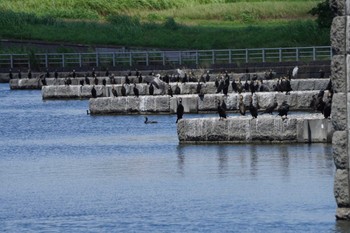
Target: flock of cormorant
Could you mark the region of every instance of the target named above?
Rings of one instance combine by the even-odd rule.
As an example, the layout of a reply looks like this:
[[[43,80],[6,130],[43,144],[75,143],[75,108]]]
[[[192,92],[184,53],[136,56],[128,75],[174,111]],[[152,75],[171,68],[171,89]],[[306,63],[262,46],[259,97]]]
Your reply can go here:
[[[240,115],[245,115],[247,107],[253,119],[258,117],[259,105],[255,92],[268,92],[272,91],[279,92],[284,92],[287,96],[292,90],[290,80],[296,77],[299,68],[296,66],[291,73],[284,77],[279,77],[271,90],[264,82],[264,80],[255,74],[251,76],[248,69],[244,75],[236,81],[235,79],[231,77],[227,71],[221,73],[215,79],[216,94],[222,93],[226,97],[229,91],[229,86],[231,85],[232,93],[239,93],[239,99],[238,107]],[[210,81],[211,77],[209,71],[203,72],[198,79],[193,72],[185,72],[181,69],[177,69],[177,74],[166,74],[163,76],[150,72],[146,77],[136,69],[135,74],[139,83],[148,83],[148,95],[154,95],[155,88],[161,91],[160,94],[167,94],[172,97],[181,94],[181,90],[178,83],[197,82],[196,93],[203,102],[205,94],[203,90],[203,85]],[[330,80],[327,88],[321,91],[316,95],[314,95],[310,104],[310,108],[323,114],[325,118],[329,118],[331,113],[332,96],[333,96],[332,84]],[[285,100],[279,107],[276,99],[260,114],[273,114],[277,107],[278,115],[284,118],[288,118],[289,106]],[[91,90],[91,94],[92,98],[97,98],[97,92],[95,86],[100,83],[94,68],[90,74],[86,73],[83,79],[78,82],[82,86],[91,84],[89,77],[93,77],[93,86]],[[107,82],[107,77],[112,85],[112,93],[114,97],[120,96],[113,85],[117,83],[114,76],[107,68],[105,75],[106,78],[102,79],[102,85],[106,86]],[[125,80],[122,84],[120,92],[121,96],[127,96],[131,90],[131,82],[129,78],[132,74],[130,70],[125,76]],[[218,100],[217,110],[220,120],[227,119],[226,113],[227,109],[225,101]],[[177,122],[183,117],[184,111],[181,98],[179,98],[177,109]],[[65,77],[64,84],[68,86],[72,84],[72,78],[78,77],[74,69],[70,74]],[[47,85],[46,78],[50,78],[50,73],[47,68],[47,72],[39,77],[43,86]],[[249,106],[245,105],[242,94],[244,92],[251,92]],[[271,70],[265,73],[265,79],[276,79],[276,73]],[[135,97],[139,98],[139,90],[135,80],[132,89]],[[171,82],[177,82],[174,89],[168,84]],[[29,79],[33,77],[30,68],[27,75]],[[14,78],[11,69],[9,75],[10,79]],[[324,77],[324,71],[320,70],[320,77]],[[54,78],[58,78],[57,69],[54,73]],[[327,94],[326,101],[324,101],[325,90],[327,90]],[[18,78],[22,77],[20,69],[18,72]],[[146,118],[145,123],[155,123],[150,121]]]

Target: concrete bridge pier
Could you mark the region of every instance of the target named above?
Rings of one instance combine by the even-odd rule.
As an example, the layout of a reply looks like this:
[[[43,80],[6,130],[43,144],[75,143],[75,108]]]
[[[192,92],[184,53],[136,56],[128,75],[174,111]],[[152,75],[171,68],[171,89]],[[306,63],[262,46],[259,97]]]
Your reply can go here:
[[[349,146],[350,140],[349,133],[350,111],[350,0],[330,0],[330,5],[333,10],[335,10],[337,16],[333,20],[331,31],[331,43],[334,54],[331,66],[331,78],[335,93],[333,97],[332,108],[332,122],[335,132],[334,132],[332,141],[333,147],[333,154],[336,170],[334,184],[334,193],[337,204],[336,218],[340,220],[350,220],[350,181],[349,162],[350,150]]]

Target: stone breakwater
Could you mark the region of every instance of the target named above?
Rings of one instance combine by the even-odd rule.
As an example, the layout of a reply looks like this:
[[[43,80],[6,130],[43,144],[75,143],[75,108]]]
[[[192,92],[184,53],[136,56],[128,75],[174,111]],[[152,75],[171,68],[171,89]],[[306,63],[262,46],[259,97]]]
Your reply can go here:
[[[184,119],[180,120],[177,125],[178,138],[180,143],[263,143],[320,143],[331,142],[333,130],[332,124],[328,119],[324,119],[321,114],[310,114],[306,115],[293,115],[284,120],[280,117],[275,115],[273,116],[268,115],[260,116],[255,120],[250,116],[236,116],[230,117],[225,120],[219,120],[219,118],[206,118]]]
[[[224,100],[227,106],[227,111],[237,111],[239,104],[239,94],[232,94],[225,96],[222,94],[208,94],[202,99],[197,95],[179,95],[171,97],[167,95],[151,96],[143,96],[137,97],[133,96],[123,97],[111,97],[91,98],[89,101],[89,107],[91,114],[135,114],[156,113],[169,114],[176,113],[176,109],[180,98],[181,98],[185,113],[194,113],[217,112],[217,105],[218,101],[222,102]],[[278,92],[264,92],[255,94],[258,102],[261,109],[264,109],[276,100],[279,106],[283,101],[287,101],[290,106],[290,111],[301,110],[310,110],[310,103],[312,99],[312,96],[318,93],[318,91],[300,91],[296,92],[292,92],[288,95]],[[248,106],[250,102],[251,93],[242,93],[243,99],[246,106]],[[249,114],[248,109],[246,114]]]
[[[42,87],[42,93],[43,99],[70,99],[68,98],[74,99],[79,98],[77,99],[91,98],[91,93],[92,85],[83,85],[85,86],[76,85],[66,86],[61,84],[59,85],[50,85]],[[321,90],[326,88],[329,81],[328,79],[302,79],[298,80],[292,80],[291,83],[292,89],[295,91],[300,91]],[[112,86],[116,89],[118,94],[121,95],[121,90],[122,84],[116,85],[105,85],[107,86],[97,85],[95,88],[97,89],[97,93],[99,97],[108,97],[112,96]],[[197,87],[198,83],[190,83],[182,84],[170,83],[173,93],[177,84],[181,90],[181,94],[197,94]],[[216,93],[216,87],[214,82],[209,82],[205,83],[202,83],[201,87],[204,94],[211,94]],[[149,86],[144,83],[136,84],[139,91],[139,95],[149,95]],[[276,84],[276,80],[271,80],[263,82],[272,90],[274,85]],[[133,85],[125,85],[126,88],[129,95],[133,96]],[[159,95],[164,94],[160,89],[154,88],[154,95]],[[233,92],[231,84],[229,87],[229,93]]]

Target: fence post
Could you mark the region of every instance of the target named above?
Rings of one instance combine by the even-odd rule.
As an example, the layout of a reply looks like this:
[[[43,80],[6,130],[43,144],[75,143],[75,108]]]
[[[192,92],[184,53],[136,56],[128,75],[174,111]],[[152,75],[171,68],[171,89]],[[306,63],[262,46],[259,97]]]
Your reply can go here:
[[[299,50],[300,49],[296,48],[296,61],[299,61]]]
[[[317,48],[313,47],[313,61],[317,60],[316,59],[316,49]]]
[[[82,57],[80,52],[79,55],[79,66],[82,67]]]
[[[65,66],[65,56],[66,55],[62,54],[62,68],[66,67]]]
[[[164,67],[165,65],[165,52],[163,50],[162,55],[162,61]]]
[[[197,66],[199,64],[198,51],[196,51],[195,55],[196,53],[196,62],[195,60]]]
[[[265,48],[263,48],[262,51],[262,62],[265,63],[266,62],[265,53]]]
[[[112,59],[113,67],[117,66],[116,65],[116,59],[115,54],[116,56],[115,51],[112,55]]]
[[[249,56],[248,50],[246,47],[245,52],[245,59],[247,64],[249,61],[248,55]]]
[[[279,62],[282,62],[282,58],[283,60],[282,55],[282,48],[279,48]]]

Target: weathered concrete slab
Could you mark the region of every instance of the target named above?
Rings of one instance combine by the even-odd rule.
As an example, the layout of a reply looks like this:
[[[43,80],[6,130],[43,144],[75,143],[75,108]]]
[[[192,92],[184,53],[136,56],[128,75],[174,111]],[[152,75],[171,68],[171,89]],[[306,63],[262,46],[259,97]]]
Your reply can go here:
[[[180,143],[266,143],[291,143],[331,142],[331,136],[333,132],[332,123],[328,120],[323,118],[322,114],[306,114],[308,115],[289,116],[289,118],[284,120],[278,116],[260,116],[256,119],[252,119],[251,116],[238,116],[230,117],[225,120],[219,120],[219,117],[213,118],[206,118],[184,119],[180,120],[177,127],[178,136]]]
[[[171,114],[176,113],[177,106],[180,98],[182,98],[185,113],[216,112],[217,110],[218,101],[220,100],[220,104],[224,100],[227,106],[227,111],[234,111],[238,109],[238,94],[232,94],[225,96],[222,94],[212,94],[208,95],[205,95],[203,99],[196,95],[180,95],[171,97],[167,95],[147,96],[141,96],[137,99],[135,96],[119,97],[111,97],[90,99],[90,110],[92,114],[127,114],[149,112],[157,112],[167,114]],[[317,94],[319,91],[304,91],[302,92],[291,92],[290,95],[274,92],[256,93],[255,96],[261,108],[260,110],[263,110],[276,99],[279,105],[285,100],[290,106],[290,111],[303,110],[310,110],[310,103],[313,95]],[[249,93],[242,94],[246,106],[249,105],[251,94]],[[105,86],[96,86],[97,94],[101,95],[105,90]],[[116,108],[112,108],[108,105],[109,100],[114,98],[113,104],[121,107]],[[134,107],[123,107],[125,104],[135,102],[135,100],[139,100]],[[80,87],[76,86],[75,90],[78,94]],[[67,88],[74,88],[72,87],[64,87]]]
[[[91,85],[90,87],[85,85],[80,89],[74,88],[67,88],[62,84],[58,85],[50,85],[42,87],[42,91],[43,99],[59,99],[62,95],[65,98],[69,98],[69,94],[65,92],[70,90],[72,91],[71,95],[73,99],[76,98],[89,98],[92,96],[85,92],[76,93],[77,90],[91,90]],[[326,88],[329,80],[323,79],[311,79],[307,80],[292,80],[292,84],[294,85],[293,91],[301,90],[299,91],[320,90]],[[181,95],[193,94],[197,94],[197,83],[189,83],[183,84],[169,83],[174,93],[176,84],[181,90]],[[214,82],[209,82],[202,85],[202,93],[207,94],[212,94],[216,93],[216,88]],[[117,91],[118,95],[121,95],[121,90],[122,84],[116,85],[107,85],[104,87],[105,91],[102,96],[104,97],[108,97],[112,95],[111,91],[113,86]],[[149,95],[149,85],[142,83],[136,85],[139,90],[139,95]],[[19,85],[22,87],[29,87],[34,86],[35,82],[32,80],[28,81],[28,79],[21,79],[19,83],[15,85]],[[129,85],[125,85],[127,91],[127,95],[134,95],[133,90],[133,84]],[[154,95],[161,95],[163,90],[154,88]],[[206,111],[206,105],[202,106],[200,103],[199,111]],[[274,81],[269,81],[265,84],[272,86],[277,82]],[[237,101],[229,98],[226,102],[232,102],[232,104],[236,103]],[[230,85],[229,89],[229,93],[235,93]],[[210,101],[210,97],[209,100],[206,95],[204,99]],[[55,92],[51,90],[56,89]],[[280,96],[284,95],[282,92]],[[75,84],[70,86],[76,86]],[[60,93],[61,91],[65,93]]]

